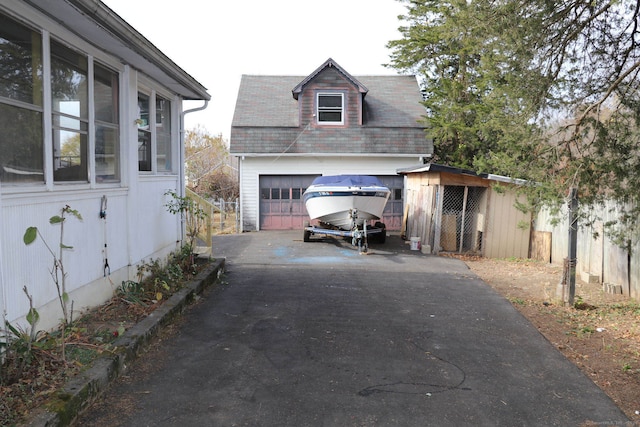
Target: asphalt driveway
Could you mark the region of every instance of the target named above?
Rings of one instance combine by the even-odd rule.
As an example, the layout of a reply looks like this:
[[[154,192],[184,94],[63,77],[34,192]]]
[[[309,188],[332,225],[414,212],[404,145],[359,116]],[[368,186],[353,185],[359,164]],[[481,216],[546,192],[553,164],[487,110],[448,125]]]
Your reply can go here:
[[[537,426],[625,425],[630,422],[611,400],[538,333],[512,306],[457,260],[424,255],[410,249],[396,236],[389,236],[385,245],[371,245],[370,253],[362,255],[346,241],[332,238],[302,243],[302,232],[261,232],[214,237],[214,255],[227,257],[224,283],[187,312],[177,335],[143,357],[143,361],[109,391],[104,402],[83,417],[81,425],[180,426]]]

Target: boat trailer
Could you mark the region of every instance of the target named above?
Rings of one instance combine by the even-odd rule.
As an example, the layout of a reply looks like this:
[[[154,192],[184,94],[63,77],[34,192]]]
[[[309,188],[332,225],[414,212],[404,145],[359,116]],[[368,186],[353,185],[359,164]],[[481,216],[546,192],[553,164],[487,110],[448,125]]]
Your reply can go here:
[[[353,246],[357,246],[360,253],[366,253],[368,250],[368,236],[375,237],[378,242],[384,243],[386,239],[386,229],[384,224],[377,221],[373,227],[368,227],[365,220],[360,228],[357,224],[357,209],[350,210],[350,211],[350,216],[352,220],[352,225],[350,230],[346,230],[337,228],[326,228],[305,223],[303,238],[303,242],[309,242],[311,236],[316,234],[321,235],[339,236],[340,237],[351,238],[351,242]]]

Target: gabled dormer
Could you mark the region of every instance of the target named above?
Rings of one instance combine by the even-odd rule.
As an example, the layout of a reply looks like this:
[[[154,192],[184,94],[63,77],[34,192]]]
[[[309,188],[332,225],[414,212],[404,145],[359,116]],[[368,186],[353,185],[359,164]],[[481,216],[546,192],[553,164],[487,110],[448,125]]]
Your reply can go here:
[[[362,125],[364,116],[364,99],[368,91],[366,87],[330,58],[292,89],[293,98],[298,101],[300,124],[304,127],[308,125],[315,127],[353,127]]]

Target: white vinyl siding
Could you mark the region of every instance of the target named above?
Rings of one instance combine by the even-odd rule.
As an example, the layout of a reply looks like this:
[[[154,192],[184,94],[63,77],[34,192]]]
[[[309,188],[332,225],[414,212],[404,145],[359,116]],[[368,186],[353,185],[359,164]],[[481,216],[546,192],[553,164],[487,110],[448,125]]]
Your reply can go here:
[[[396,175],[396,169],[414,166],[418,161],[418,157],[399,157],[391,159],[384,157],[351,157],[347,156],[283,157],[276,158],[269,156],[263,157],[246,157],[240,161],[241,211],[241,224],[243,231],[249,231],[258,230],[260,214],[259,209],[260,194],[259,189],[259,179],[261,175],[282,175],[284,170],[289,175],[325,175],[348,174],[364,174],[380,176],[391,176]]]
[[[109,300],[123,280],[136,279],[137,266],[151,259],[164,259],[181,244],[182,228],[180,217],[166,211],[166,189],[180,189],[179,162],[179,119],[182,107],[182,98],[136,69],[89,43],[67,28],[45,16],[27,2],[8,0],[0,4],[0,12],[28,29],[27,34],[43,46],[25,46],[28,52],[41,52],[42,65],[38,64],[37,56],[29,60],[43,81],[42,88],[27,78],[28,90],[17,94],[7,91],[0,94],[0,110],[5,120],[20,115],[21,134],[5,126],[5,134],[19,135],[13,152],[34,140],[37,146],[29,151],[40,155],[31,163],[12,153],[14,167],[11,179],[0,178],[0,308],[3,318],[16,325],[27,326],[25,315],[30,307],[22,289],[26,285],[40,314],[39,329],[47,330],[57,325],[60,318],[60,308],[49,272],[51,258],[40,238],[27,247],[21,242],[26,227],[37,226],[49,244],[57,246],[60,229],[47,221],[67,204],[82,214],[82,222],[71,217],[65,224],[64,243],[74,249],[65,254],[65,268],[68,275],[67,289],[75,314]],[[137,149],[137,95],[140,90],[166,100],[161,104],[164,146],[152,160],[154,173],[142,175],[138,174]],[[62,53],[74,53],[70,57],[83,60],[83,72],[87,81],[80,94],[86,101],[70,112],[61,108],[77,102],[76,93],[60,91],[53,93],[56,85],[51,82],[50,40],[58,44]],[[89,174],[77,180],[75,175],[65,183],[54,181],[54,138],[56,131],[61,142],[67,139],[64,132],[82,133],[86,140],[80,154]],[[108,201],[105,220],[100,218],[99,212],[103,195]],[[105,275],[105,262],[107,257],[111,275]],[[8,153],[0,148],[0,161]],[[171,123],[164,127],[164,119],[170,119]],[[28,169],[38,170],[31,175]],[[157,109],[153,100],[152,111]]]

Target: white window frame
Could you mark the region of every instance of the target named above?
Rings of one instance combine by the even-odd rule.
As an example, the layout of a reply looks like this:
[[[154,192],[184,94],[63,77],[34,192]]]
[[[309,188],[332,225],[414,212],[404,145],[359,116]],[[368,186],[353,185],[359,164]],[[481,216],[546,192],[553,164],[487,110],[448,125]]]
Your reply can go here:
[[[124,185],[125,178],[123,166],[124,157],[122,152],[123,134],[122,120],[123,116],[123,78],[124,66],[104,53],[96,50],[93,46],[71,33],[67,29],[34,15],[32,20],[26,21],[20,14],[21,8],[11,11],[0,7],[0,13],[40,34],[42,43],[43,91],[42,98],[43,106],[34,108],[31,104],[18,103],[17,107],[25,108],[29,110],[43,112],[43,168],[44,178],[43,183],[35,182],[2,182],[3,192],[16,193],[27,191],[40,191],[43,185],[49,191],[64,190],[71,187],[78,188],[92,188],[119,187]],[[88,86],[88,138],[87,142],[88,156],[88,179],[77,181],[55,181],[53,175],[53,112],[51,88],[51,48],[50,44],[52,39],[66,47],[86,57],[88,62],[87,82]],[[94,112],[94,63],[116,74],[118,78],[118,112],[119,116],[116,128],[118,135],[119,153],[118,153],[120,169],[117,178],[103,182],[96,182],[95,157],[95,132],[96,126]],[[6,104],[14,104],[13,101]]]
[[[319,125],[344,125],[345,121],[345,96],[343,92],[338,92],[325,91],[316,93],[316,123]],[[330,96],[335,97],[339,96],[341,99],[341,107],[320,107],[320,98],[324,96]],[[339,112],[340,112],[340,121],[329,121],[321,120],[322,113]]]
[[[137,92],[145,95],[149,97],[149,114],[148,123],[151,140],[151,170],[138,170],[139,175],[175,175],[179,174],[179,167],[177,163],[178,155],[177,143],[179,136],[179,127],[177,119],[176,111],[179,101],[176,97],[159,88],[150,80],[141,75],[139,78]],[[170,150],[171,162],[171,166],[170,170],[158,170],[157,164],[158,156],[156,118],[156,101],[158,97],[162,98],[170,102],[170,127],[171,145]]]

